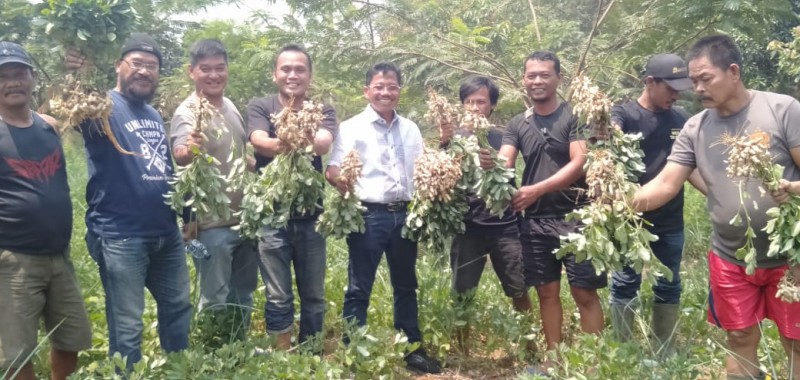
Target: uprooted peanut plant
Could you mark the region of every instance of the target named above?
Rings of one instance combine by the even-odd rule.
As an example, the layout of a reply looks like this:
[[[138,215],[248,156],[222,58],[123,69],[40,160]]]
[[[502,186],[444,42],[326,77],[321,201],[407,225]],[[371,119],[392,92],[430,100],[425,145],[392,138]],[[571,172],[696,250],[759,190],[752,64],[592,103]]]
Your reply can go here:
[[[364,208],[361,204],[360,200],[355,193],[355,186],[361,175],[362,164],[357,151],[352,150],[345,155],[342,161],[339,179],[348,190],[344,193],[332,192],[325,200],[325,208],[316,225],[316,230],[326,237],[344,238],[352,232],[365,232],[365,223],[362,214]]]
[[[270,164],[263,168],[258,179],[246,186],[241,210],[238,214],[240,218],[240,233],[247,237],[255,237],[259,235],[262,227],[266,225],[275,228],[285,227],[292,216],[313,214],[320,208],[319,201],[323,194],[323,175],[315,169],[312,163],[314,155],[314,138],[325,117],[322,104],[306,100],[298,111],[287,105],[279,112],[271,117],[276,128],[275,132],[281,148],[280,152]],[[294,103],[292,98],[288,104]]]
[[[561,236],[562,246],[554,252],[560,258],[573,253],[578,261],[590,260],[598,273],[610,270],[619,270],[628,265],[637,273],[645,273],[644,280],[653,283],[656,277],[663,275],[670,279],[672,274],[653,254],[650,243],[658,239],[645,228],[646,222],[630,203],[637,188],[634,182],[645,169],[642,161],[643,153],[639,147],[640,134],[625,134],[617,127],[611,125],[610,114],[612,103],[587,77],[579,76],[572,83],[574,113],[585,123],[591,126],[605,138],[589,144],[585,169],[588,188],[586,192],[590,199],[589,203],[567,215],[567,220],[580,221],[579,232]]]
[[[737,258],[745,262],[747,274],[754,274],[757,263],[757,255],[753,242],[756,235],[750,224],[750,216],[744,203],[751,196],[743,189],[749,179],[761,181],[761,196],[765,196],[766,190],[774,191],[779,189],[784,170],[781,165],[773,163],[770,151],[770,136],[762,130],[739,136],[723,135],[720,142],[727,147],[728,157],[726,170],[728,177],[734,179],[737,184],[740,196],[740,209],[730,223],[734,225],[745,223],[745,245],[737,250],[735,254]],[[792,267],[800,264],[800,196],[791,193],[785,202],[766,211],[770,219],[763,230],[767,232],[770,243],[767,257],[786,257]],[[791,270],[787,270],[779,285],[777,297],[787,302],[800,302],[800,290]]]

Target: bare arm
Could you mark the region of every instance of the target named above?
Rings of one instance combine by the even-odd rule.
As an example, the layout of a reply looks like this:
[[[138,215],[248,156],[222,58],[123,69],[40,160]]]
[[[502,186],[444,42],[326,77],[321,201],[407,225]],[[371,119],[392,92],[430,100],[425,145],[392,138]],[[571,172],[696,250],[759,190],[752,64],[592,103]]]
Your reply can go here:
[[[280,140],[277,138],[272,138],[266,131],[256,130],[251,133],[250,137],[250,141],[253,146],[256,153],[267,157],[274,157],[281,152]]]
[[[672,162],[668,162],[662,171],[654,178],[637,191],[634,197],[633,204],[636,211],[642,212],[656,209],[662,206],[675,197],[682,188],[684,183],[692,174],[693,168]]]
[[[339,179],[341,170],[338,166],[334,166],[328,165],[325,173],[325,177],[328,182],[333,186],[342,194],[346,193],[348,190],[344,183]]]
[[[582,140],[570,142],[570,161],[553,175],[546,179],[535,184],[521,187],[512,200],[512,207],[517,211],[523,210],[538,200],[542,195],[567,188],[583,175],[583,167],[586,161],[586,143]]]
[[[313,145],[315,154],[319,156],[322,156],[329,152],[334,139],[334,138],[330,131],[324,129],[320,129],[316,132]]]

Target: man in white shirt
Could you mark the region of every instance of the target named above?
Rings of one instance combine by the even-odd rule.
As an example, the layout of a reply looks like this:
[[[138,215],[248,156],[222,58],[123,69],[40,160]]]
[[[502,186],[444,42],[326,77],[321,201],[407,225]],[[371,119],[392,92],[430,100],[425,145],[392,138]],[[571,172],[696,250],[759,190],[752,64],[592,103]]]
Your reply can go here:
[[[413,169],[415,160],[423,151],[423,141],[419,129],[415,123],[397,114],[395,108],[399,101],[402,82],[400,70],[393,63],[383,62],[374,65],[367,72],[364,93],[370,104],[363,112],[341,123],[326,172],[326,179],[344,193],[346,189],[339,179],[340,167],[344,155],[351,150],[356,150],[363,164],[361,177],[356,185],[356,193],[364,206],[365,233],[351,233],[347,239],[349,253],[348,286],[344,298],[343,315],[346,320],[354,320],[359,326],[366,325],[369,300],[378,265],[385,251],[394,294],[394,327],[406,334],[410,343],[422,342],[418,321],[418,311],[416,290],[418,286],[415,269],[417,254],[417,243],[400,236],[406,218],[408,205],[413,193]],[[405,356],[409,368],[428,373],[440,373],[440,364],[426,355],[424,349],[420,348]]]

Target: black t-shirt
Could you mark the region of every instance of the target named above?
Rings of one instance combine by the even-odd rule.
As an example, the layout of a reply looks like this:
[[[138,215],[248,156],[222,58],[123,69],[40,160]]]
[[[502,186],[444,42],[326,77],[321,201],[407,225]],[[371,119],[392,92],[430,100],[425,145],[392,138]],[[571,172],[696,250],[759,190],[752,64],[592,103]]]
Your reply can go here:
[[[640,146],[645,154],[643,160],[646,167],[645,173],[641,175],[638,182],[643,185],[653,179],[665,166],[675,140],[689,116],[682,108],[674,107],[668,110],[655,112],[645,109],[636,100],[621,105],[613,106],[611,113],[612,121],[619,125],[624,133],[642,133],[643,139]],[[654,225],[650,229],[683,228],[683,208],[684,202],[683,189],[670,201],[660,208],[644,213],[643,218]]]
[[[516,223],[517,219],[510,207],[506,211],[502,217],[498,217],[490,212],[487,208],[486,203],[474,193],[471,193],[467,196],[470,208],[465,215],[464,220],[467,227],[488,227],[505,226]],[[494,128],[488,132],[488,142],[495,150],[499,150],[501,145],[504,131],[499,128]]]
[[[578,126],[578,120],[567,103],[563,103],[552,113],[545,116],[537,115],[530,109],[511,120],[503,138],[503,145],[513,145],[523,156],[525,164],[522,180],[522,186],[532,185],[547,179],[556,173],[570,161],[570,143],[583,139],[583,128]],[[565,189],[545,194],[525,210],[525,217],[538,219],[551,218],[562,218],[571,211],[585,203],[585,198],[578,189],[585,188],[585,181],[583,177]]]
[[[71,201],[64,156],[59,137],[53,128],[45,123],[38,115],[34,115],[34,124],[26,129],[8,125],[6,133],[5,126],[0,126],[0,249],[22,254],[39,255],[60,255],[65,253],[69,245],[73,218]]]
[[[272,121],[272,116],[280,112],[283,108],[277,95],[272,96],[252,99],[246,108],[247,122],[247,135],[249,140],[252,133],[258,130],[267,132],[271,138],[277,138],[276,131],[276,127]],[[328,130],[335,137],[338,126],[334,107],[325,104],[322,111],[325,117],[323,120],[321,128]],[[256,170],[259,170],[273,161],[273,157],[268,157],[255,152]],[[322,162],[320,157],[315,155],[312,162],[313,166],[317,171],[322,172]],[[303,218],[302,216],[296,215],[292,218]],[[309,215],[315,217],[316,215]],[[321,204],[322,200],[318,203]]]

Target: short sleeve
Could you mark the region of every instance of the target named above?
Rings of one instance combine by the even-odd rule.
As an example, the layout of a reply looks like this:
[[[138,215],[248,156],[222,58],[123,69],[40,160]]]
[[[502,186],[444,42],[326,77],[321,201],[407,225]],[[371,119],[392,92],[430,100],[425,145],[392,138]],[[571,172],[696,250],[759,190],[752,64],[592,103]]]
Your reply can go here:
[[[668,161],[692,168],[696,168],[695,141],[698,135],[700,126],[699,125],[702,119],[701,115],[697,115],[690,119],[684,126],[673,144],[671,153],[667,159]]]
[[[171,145],[173,150],[180,145],[185,145],[192,126],[194,125],[195,119],[194,117],[185,104],[181,104],[175,112],[171,121],[170,128],[170,135]]]
[[[624,129],[626,118],[626,113],[624,107],[621,105],[616,105],[612,107],[610,114],[611,123],[617,125]]]
[[[246,109],[247,121],[246,122],[248,140],[254,131],[263,131],[268,133],[272,138],[277,137],[272,129],[271,113],[267,106],[268,100],[267,98],[258,98],[251,100]]]
[[[791,99],[783,116],[782,121],[782,128],[784,132],[787,145],[790,149],[795,148],[800,146],[800,128],[797,128],[796,124],[800,118],[800,102],[794,99]]]
[[[331,106],[327,104],[323,106],[323,112],[324,118],[322,122],[321,128],[330,131],[331,135],[335,137],[337,133],[338,129],[338,123],[335,109]]]
[[[514,147],[518,150],[521,149],[520,144],[520,135],[519,133],[522,125],[525,119],[524,115],[518,115],[509,122],[507,127],[504,132],[502,140],[502,145],[509,145]]]

